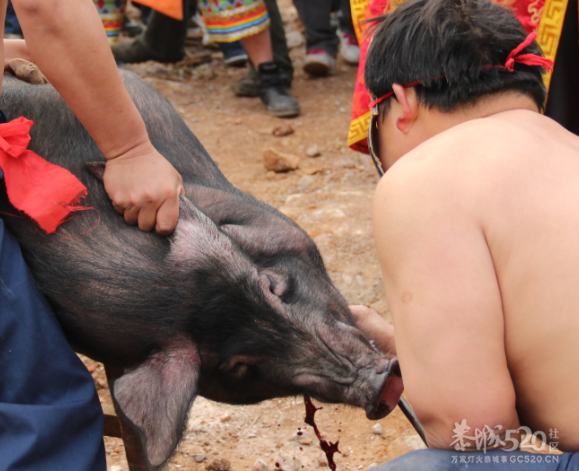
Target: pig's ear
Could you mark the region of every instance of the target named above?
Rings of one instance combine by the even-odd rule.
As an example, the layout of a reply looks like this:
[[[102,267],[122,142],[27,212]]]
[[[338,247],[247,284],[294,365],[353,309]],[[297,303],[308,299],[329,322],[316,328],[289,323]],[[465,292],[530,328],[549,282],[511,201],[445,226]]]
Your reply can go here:
[[[141,438],[149,464],[155,467],[160,466],[169,459],[180,439],[185,425],[188,411],[197,393],[199,376],[200,362],[196,347],[188,340],[181,340],[169,348],[154,353],[140,366],[116,380],[113,385],[113,395],[122,412],[137,430]]]
[[[85,164],[88,170],[97,178],[101,181],[103,181],[106,163],[104,162],[94,161],[96,162],[86,162]]]

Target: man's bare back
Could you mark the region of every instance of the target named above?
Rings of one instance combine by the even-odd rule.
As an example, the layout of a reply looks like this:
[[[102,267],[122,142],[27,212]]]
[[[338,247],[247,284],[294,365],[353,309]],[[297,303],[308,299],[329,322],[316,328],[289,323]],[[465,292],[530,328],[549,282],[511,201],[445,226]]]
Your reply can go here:
[[[560,450],[579,451],[579,426],[574,418],[579,417],[579,343],[574,340],[579,334],[579,160],[579,138],[544,116],[523,107],[461,122],[421,144],[390,168],[378,186],[374,206],[375,235],[396,332],[396,344],[408,397],[426,429],[431,447],[452,448],[454,426],[464,420],[474,431],[487,425],[503,434],[524,425],[547,434],[556,429]],[[490,101],[490,110],[504,102],[504,96]]]

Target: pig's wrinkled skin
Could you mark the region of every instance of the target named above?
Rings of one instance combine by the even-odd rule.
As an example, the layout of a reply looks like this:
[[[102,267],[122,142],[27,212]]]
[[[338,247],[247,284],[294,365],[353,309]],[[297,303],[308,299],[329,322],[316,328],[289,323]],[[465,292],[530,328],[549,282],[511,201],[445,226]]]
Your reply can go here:
[[[190,405],[197,394],[222,402],[247,404],[278,396],[308,394],[320,400],[364,407],[369,418],[380,419],[394,406],[384,406],[384,383],[397,366],[380,355],[356,327],[346,303],[329,279],[318,250],[307,234],[283,214],[243,193],[229,183],[170,104],[159,93],[132,74],[123,73],[124,81],[146,122],[152,142],[183,176],[187,197],[181,197],[180,220],[173,235],[164,237],[129,226],[112,206],[99,179],[93,176],[84,163],[104,160],[96,145],[50,85],[32,85],[6,78],[0,105],[10,120],[22,115],[34,121],[30,148],[48,160],[69,169],[87,185],[90,195],[80,203],[97,209],[77,212],[54,235],[47,236],[28,218],[2,216],[18,240],[36,280],[53,307],[71,344],[76,350],[96,360],[127,368],[127,373],[115,382],[112,394],[125,415],[134,424],[143,440],[150,469],[158,469],[170,456],[180,439]],[[0,212],[17,213],[7,202],[3,183],[0,189]],[[91,171],[102,176],[103,168],[96,165]]]

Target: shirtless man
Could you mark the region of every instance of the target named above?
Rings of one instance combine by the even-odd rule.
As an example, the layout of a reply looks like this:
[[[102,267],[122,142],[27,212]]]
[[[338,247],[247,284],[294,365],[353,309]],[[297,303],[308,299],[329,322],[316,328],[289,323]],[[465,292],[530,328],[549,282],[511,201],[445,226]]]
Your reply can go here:
[[[412,452],[377,469],[385,470],[500,469],[579,469],[579,454],[533,455],[516,450],[520,444],[519,427],[526,426],[565,452],[579,452],[579,200],[579,138],[540,113],[546,99],[541,74],[548,65],[536,44],[509,11],[484,0],[410,0],[385,18],[375,32],[366,62],[365,79],[374,100],[373,146],[386,173],[378,185],[373,204],[374,234],[395,330],[370,309],[359,307],[353,309],[361,328],[386,352],[398,353],[406,394],[425,430],[430,450]],[[468,437],[487,427],[496,434],[494,444],[503,449],[478,453],[474,440],[459,441],[462,432]],[[486,448],[492,448],[492,434],[487,433]]]

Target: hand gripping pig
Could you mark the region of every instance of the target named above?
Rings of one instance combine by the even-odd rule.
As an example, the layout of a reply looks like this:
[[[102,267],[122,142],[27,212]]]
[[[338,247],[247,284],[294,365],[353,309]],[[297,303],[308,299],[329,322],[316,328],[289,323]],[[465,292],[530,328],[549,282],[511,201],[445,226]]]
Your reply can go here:
[[[235,404],[249,404],[275,397],[307,394],[323,402],[344,403],[365,408],[368,419],[380,419],[395,407],[402,389],[397,362],[384,358],[355,326],[347,304],[330,281],[317,248],[308,235],[283,214],[235,188],[226,179],[168,101],[134,74],[123,73],[124,82],[145,121],[153,144],[183,176],[186,195],[181,197],[179,222],[171,237],[143,232],[127,224],[114,209],[101,183],[105,160],[84,128],[50,85],[31,85],[6,77],[0,106],[11,120],[21,115],[33,121],[31,149],[51,162],[68,169],[85,183],[90,193],[82,203],[98,210],[78,212],[53,235],[46,235],[28,218],[4,216],[5,222],[16,237],[39,286],[49,300],[72,346],[79,352],[104,363],[126,368],[126,374],[113,383],[113,398],[140,435],[150,469],[158,469],[170,456],[180,440],[190,406],[198,393],[213,400]],[[16,214],[16,210],[8,204],[3,183],[0,189],[0,212]]]

